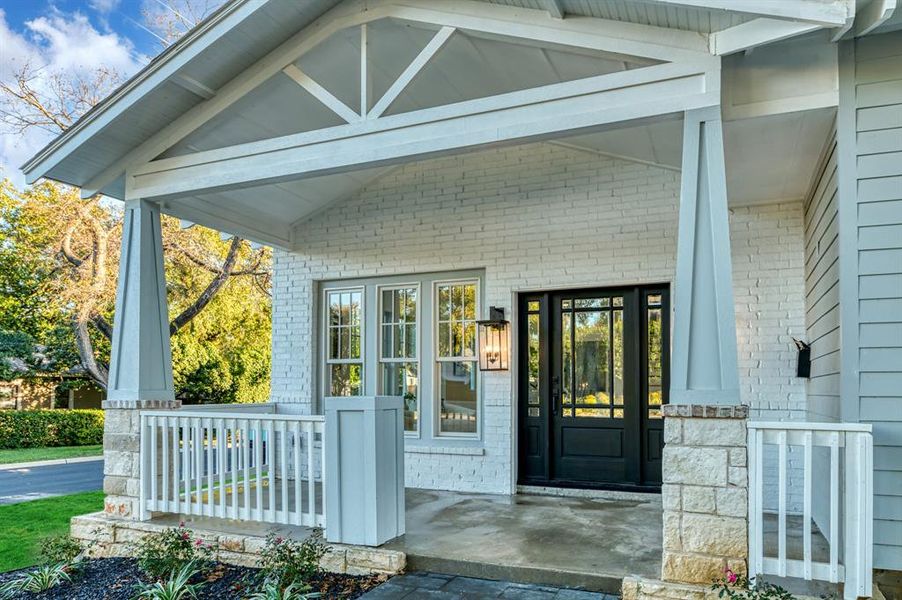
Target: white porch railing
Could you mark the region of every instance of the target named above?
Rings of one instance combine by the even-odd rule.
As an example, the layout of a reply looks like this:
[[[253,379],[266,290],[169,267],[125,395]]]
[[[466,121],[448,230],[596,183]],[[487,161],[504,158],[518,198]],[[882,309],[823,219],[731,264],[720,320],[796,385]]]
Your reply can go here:
[[[845,598],[870,597],[872,582],[873,506],[873,445],[870,425],[850,423],[748,422],[749,474],[749,524],[750,576],[769,575],[845,583]],[[801,517],[801,548],[792,548],[794,556],[789,556],[790,537],[786,527],[789,520],[797,521]],[[791,514],[787,507],[791,486],[801,490],[801,515]],[[776,483],[776,498],[766,498],[765,487]],[[765,446],[774,446],[776,460],[766,460]],[[794,462],[790,468],[790,454],[800,457],[801,468]],[[801,483],[789,480],[801,470]],[[766,502],[775,500],[776,508],[766,506]],[[812,522],[820,529],[820,533],[812,532]]]
[[[306,526],[324,527],[324,416],[278,414],[275,404],[259,405],[226,405],[195,407],[173,411],[142,411],[140,417],[140,496],[141,518],[146,519],[150,511]]]

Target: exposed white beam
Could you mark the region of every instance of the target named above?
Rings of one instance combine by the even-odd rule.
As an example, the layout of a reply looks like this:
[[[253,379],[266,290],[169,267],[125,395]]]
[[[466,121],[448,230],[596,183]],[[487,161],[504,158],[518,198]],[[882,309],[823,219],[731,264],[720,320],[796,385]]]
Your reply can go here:
[[[188,220],[182,219],[179,220],[179,225],[181,229],[188,229],[194,227],[196,224],[193,222]]]
[[[295,64],[290,64],[283,69],[284,73],[312,95],[323,104],[347,122],[350,123],[361,120],[361,116],[345,104],[317,82],[302,71]]]
[[[726,55],[800,35],[820,28],[819,25],[806,22],[798,22],[767,18],[758,18],[709,35],[709,46],[712,54],[721,55]]]
[[[221,231],[220,230],[219,235],[221,241],[226,241],[230,240],[235,237],[235,235],[231,233]]]
[[[897,7],[897,0],[872,0],[872,2],[864,7],[860,13],[855,16],[855,36],[863,36],[868,34],[881,25],[892,16]]]
[[[184,74],[178,74],[172,78],[172,82],[186,90],[206,100],[212,98],[216,94],[215,90]]]
[[[391,116],[355,124],[156,161],[141,166],[128,173],[128,193],[136,197],[171,197],[258,185],[393,164],[489,144],[514,143],[568,133],[581,133],[612,123],[678,112],[690,108],[717,105],[721,97],[716,75],[696,66],[667,64],[649,68],[604,75],[529,90]]]
[[[840,27],[844,25],[849,15],[854,14],[855,0],[640,0],[646,3],[670,6],[677,6],[751,14],[759,16],[815,23],[827,27]]]
[[[370,97],[370,84],[371,78],[368,72],[368,28],[366,22],[360,26],[360,108],[359,115],[366,115],[368,110]]]
[[[369,112],[366,116],[371,119],[380,117],[397,98],[416,76],[431,60],[444,45],[456,30],[452,27],[442,27],[406,68]]]
[[[372,0],[366,4],[354,3],[340,4],[299,32],[217,90],[214,97],[194,107],[92,178],[82,186],[83,193],[89,197],[114,182],[129,167],[152,160],[223,111],[291,63],[339,30],[386,18],[395,18],[485,32],[490,34],[530,40],[534,43],[561,45],[668,61],[687,61],[703,59],[709,55],[706,39],[693,32],[599,19],[578,19],[549,20],[545,11],[499,6],[468,0],[405,0],[404,5],[394,4],[395,0]],[[35,173],[28,176],[34,179],[44,174],[35,168]]]
[[[558,19],[563,19],[565,16],[565,14],[561,0],[543,0],[546,10],[551,17]]]

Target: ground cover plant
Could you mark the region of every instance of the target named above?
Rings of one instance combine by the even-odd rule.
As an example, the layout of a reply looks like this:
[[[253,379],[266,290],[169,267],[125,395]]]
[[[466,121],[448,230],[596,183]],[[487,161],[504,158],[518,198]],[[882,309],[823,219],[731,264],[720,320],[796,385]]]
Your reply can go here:
[[[736,573],[727,568],[723,577],[713,584],[712,589],[718,592],[718,597],[727,600],[795,600],[794,596],[786,590],[776,585],[762,581],[758,581]]]

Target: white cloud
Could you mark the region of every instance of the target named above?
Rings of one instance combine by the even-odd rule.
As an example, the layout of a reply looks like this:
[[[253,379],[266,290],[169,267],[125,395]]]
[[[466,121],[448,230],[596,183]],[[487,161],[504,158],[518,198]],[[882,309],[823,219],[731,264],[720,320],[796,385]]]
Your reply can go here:
[[[113,11],[120,4],[120,0],[89,0],[88,4],[91,8],[100,13],[107,14]]]
[[[46,89],[47,81],[40,78],[60,74],[78,76],[88,79],[97,69],[102,67],[116,71],[123,78],[129,77],[140,68],[146,58],[137,55],[130,41],[113,32],[101,32],[93,26],[86,16],[80,13],[66,13],[56,10],[25,23],[22,31],[14,31],[7,22],[5,12],[0,8],[0,78],[6,81],[27,63],[31,69],[38,69],[38,78],[31,83],[39,89]],[[3,176],[11,177],[20,186],[24,179],[17,168],[52,138],[51,134],[31,128],[23,136],[0,132],[0,168]],[[94,0],[94,4],[113,4],[118,0]]]

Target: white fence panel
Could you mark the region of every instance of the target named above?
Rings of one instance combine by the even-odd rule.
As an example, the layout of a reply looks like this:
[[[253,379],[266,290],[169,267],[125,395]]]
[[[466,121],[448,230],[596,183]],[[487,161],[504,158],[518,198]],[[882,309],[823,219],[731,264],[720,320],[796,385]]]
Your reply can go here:
[[[750,422],[748,440],[750,468],[749,526],[750,576],[769,575],[845,583],[845,599],[871,596],[872,591],[873,499],[873,443],[870,425],[847,423]],[[802,514],[790,514],[787,508],[789,489],[787,484],[788,458],[791,447],[803,457]],[[777,499],[765,498],[765,482],[773,478],[770,469],[776,469]],[[801,539],[791,553],[790,521],[797,523],[801,525],[795,528]],[[765,447],[775,446],[777,462],[765,461]],[[817,451],[829,457],[826,462],[813,460]],[[813,494],[816,481],[819,489],[829,490],[826,494]],[[817,523],[817,514],[822,514],[825,522]],[[827,468],[814,470],[817,464]]]
[[[324,431],[324,416],[277,414],[274,406],[265,405],[255,412],[238,404],[236,411],[230,406],[171,411],[141,411],[140,439],[141,484],[140,489],[141,518],[146,520],[151,512],[158,512],[317,527],[325,527],[322,447]]]

